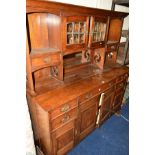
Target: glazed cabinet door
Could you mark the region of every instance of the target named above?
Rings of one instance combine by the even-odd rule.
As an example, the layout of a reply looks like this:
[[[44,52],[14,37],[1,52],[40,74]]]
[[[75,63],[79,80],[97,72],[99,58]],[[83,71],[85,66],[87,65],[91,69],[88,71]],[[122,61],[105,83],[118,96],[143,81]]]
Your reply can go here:
[[[107,40],[108,24],[108,17],[94,17],[92,16],[90,20],[90,25],[89,40],[89,45],[87,46],[92,47],[103,47],[105,44],[106,39]]]
[[[77,130],[77,121],[75,120],[73,120],[62,127],[53,132],[52,135],[53,151],[53,155],[63,155],[65,154],[72,149],[76,140]]]
[[[67,17],[63,17],[63,51],[66,53],[64,54],[68,53],[84,49],[87,47],[88,37],[89,21],[89,17],[85,16],[71,16]]]
[[[98,109],[99,96],[95,97],[85,102],[81,105],[80,106],[80,114],[79,119],[80,125],[79,123],[80,127],[79,136],[79,140],[81,140],[85,137],[92,131],[94,130],[92,129],[95,129],[96,122],[96,118]]]

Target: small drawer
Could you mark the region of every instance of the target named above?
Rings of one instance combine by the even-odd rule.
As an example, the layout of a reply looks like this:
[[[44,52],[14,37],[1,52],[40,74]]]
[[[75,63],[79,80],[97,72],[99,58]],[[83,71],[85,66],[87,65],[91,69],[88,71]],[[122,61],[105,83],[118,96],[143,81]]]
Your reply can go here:
[[[78,101],[80,102],[78,103],[81,103],[92,98],[93,95],[91,91],[89,92],[88,92],[80,96]]]
[[[49,55],[45,56],[45,55],[37,57],[32,58],[31,61],[32,59],[31,63],[33,68],[37,68],[49,66],[52,65],[50,66],[55,65],[56,65],[60,64],[61,58],[61,57],[60,53],[56,53],[56,54]]]
[[[126,83],[126,81],[123,81],[116,84],[116,90],[124,87]]]
[[[105,91],[113,86],[114,86],[115,82],[115,80],[113,80],[107,83],[102,83],[101,81],[101,86],[98,87],[80,96],[78,102],[79,100],[79,103],[85,102],[85,101],[90,99],[95,96],[102,93],[104,91]]]
[[[115,91],[114,86],[112,87],[106,91],[105,91],[103,96],[103,100],[106,100],[107,97]]]
[[[53,119],[65,113],[66,112],[67,112],[72,109],[78,106],[77,99],[75,99],[62,105],[55,109],[51,112],[51,119]]]
[[[117,49],[117,44],[113,44],[111,45],[107,45],[107,51],[116,51]]]
[[[77,118],[78,110],[79,109],[75,108],[66,113],[52,120],[51,119],[51,124],[52,130],[54,130],[62,126],[68,122],[69,122],[74,119]]]
[[[119,76],[116,80],[116,82],[119,82],[124,80],[125,79],[124,75]]]

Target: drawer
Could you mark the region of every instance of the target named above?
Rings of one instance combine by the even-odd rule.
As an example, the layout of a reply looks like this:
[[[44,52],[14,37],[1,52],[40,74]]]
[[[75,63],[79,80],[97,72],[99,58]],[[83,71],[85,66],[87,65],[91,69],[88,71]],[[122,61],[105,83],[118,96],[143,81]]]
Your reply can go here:
[[[32,67],[37,69],[37,68],[49,66],[55,65],[59,65],[61,60],[61,56],[60,53],[54,53],[56,54],[46,55],[35,57],[31,59],[32,61],[31,60]]]
[[[105,91],[103,96],[103,100],[106,100],[107,96],[108,98],[113,92],[114,94],[115,89],[114,86],[112,87],[106,91]]]
[[[91,91],[88,92],[84,94],[79,97],[79,103],[85,102],[87,100],[91,99],[92,97],[102,93],[104,93],[102,92],[112,87],[113,85],[114,87],[115,81],[116,80],[113,80],[109,82],[104,84],[100,84],[102,85],[96,88]]]
[[[73,109],[68,112],[67,112],[64,114],[52,120],[51,121],[51,126],[52,130],[54,130],[62,126],[71,121],[72,121],[72,120],[77,118],[78,110],[79,109],[75,108]]]
[[[77,99],[75,99],[62,105],[52,111],[50,115],[51,117],[51,119],[53,119],[65,113],[66,112],[67,112],[74,108],[78,106],[78,104]]]
[[[116,51],[117,49],[117,44],[109,44],[111,45],[107,45],[107,51]]]
[[[116,79],[116,83],[117,82],[123,81],[123,80],[128,78],[128,73],[125,74],[120,76]]]
[[[123,88],[124,88],[124,87],[126,83],[126,81],[123,81],[116,84],[116,90]]]

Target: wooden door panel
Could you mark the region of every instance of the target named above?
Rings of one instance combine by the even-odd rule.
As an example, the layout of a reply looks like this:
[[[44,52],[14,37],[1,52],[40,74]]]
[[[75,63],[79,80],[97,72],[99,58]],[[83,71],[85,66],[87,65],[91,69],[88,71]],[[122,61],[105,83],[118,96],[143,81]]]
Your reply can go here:
[[[86,136],[95,128],[96,122],[96,116],[98,108],[98,104],[99,100],[98,96],[96,97],[95,97],[88,101],[84,103],[83,104],[80,108],[80,127],[79,138],[80,140],[84,138]],[[87,105],[88,106],[83,106],[83,105]]]
[[[102,99],[101,109],[100,114],[100,123],[101,123],[107,119],[110,115],[112,111],[112,104],[114,96],[114,91],[111,91],[114,89],[112,89],[108,91],[102,96],[104,97],[100,99]]]
[[[75,138],[77,131],[75,123],[76,123],[76,120],[75,120],[73,121],[72,121],[68,123],[62,127],[58,129],[52,133],[53,147],[54,148],[53,153],[55,155],[62,155],[64,154],[70,150],[71,150],[74,145],[75,141]]]
[[[59,137],[57,139],[57,149],[59,150],[63,148],[68,144],[69,144],[69,143],[74,141],[74,131],[75,130],[71,129]]]
[[[93,105],[93,106],[86,110],[81,114],[81,128],[80,132],[82,132],[90,126],[95,124],[96,120],[96,105]]]

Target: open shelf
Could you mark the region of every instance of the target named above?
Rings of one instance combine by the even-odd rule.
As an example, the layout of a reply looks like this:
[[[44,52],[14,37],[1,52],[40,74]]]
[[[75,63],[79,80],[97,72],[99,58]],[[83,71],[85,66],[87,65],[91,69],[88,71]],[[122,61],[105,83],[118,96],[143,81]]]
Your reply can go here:
[[[60,52],[60,50],[55,48],[42,48],[40,49],[32,49],[30,53],[31,58],[41,56],[44,54],[45,56],[45,54],[48,55],[54,53]]]

